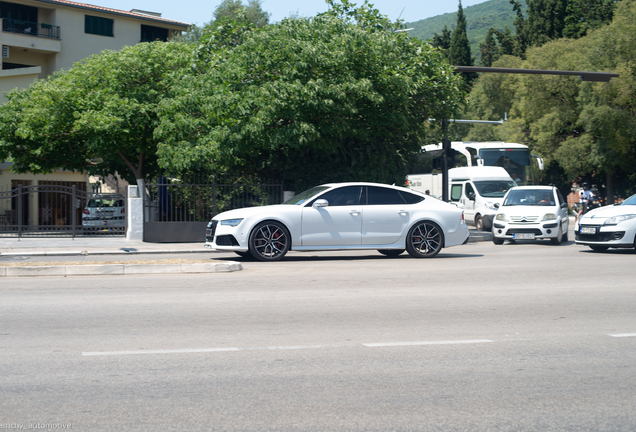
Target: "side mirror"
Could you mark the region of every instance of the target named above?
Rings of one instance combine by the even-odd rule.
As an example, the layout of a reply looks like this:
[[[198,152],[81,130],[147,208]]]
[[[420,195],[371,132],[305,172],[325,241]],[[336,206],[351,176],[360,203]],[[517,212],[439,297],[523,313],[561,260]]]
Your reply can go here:
[[[474,201],[475,199],[475,194],[474,192],[470,192],[467,196],[469,200]]]
[[[329,204],[327,200],[325,199],[319,199],[315,201],[312,206],[314,208],[327,207]]]
[[[495,203],[494,205],[495,209],[499,209],[500,205],[499,203]]]
[[[560,207],[564,209],[569,208],[568,204],[564,202],[565,203],[562,203]]]

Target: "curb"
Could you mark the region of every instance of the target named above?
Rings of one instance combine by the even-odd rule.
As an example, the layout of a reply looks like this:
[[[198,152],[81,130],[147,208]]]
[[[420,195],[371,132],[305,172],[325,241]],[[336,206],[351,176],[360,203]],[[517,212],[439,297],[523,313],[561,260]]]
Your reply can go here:
[[[155,254],[189,254],[211,252],[204,249],[198,250],[127,250],[107,251],[109,250],[90,252],[86,250],[80,251],[45,251],[31,252],[27,251],[15,252],[0,252],[0,257],[7,256],[76,256],[81,255],[85,256],[92,255],[137,255],[142,254],[146,255]]]
[[[47,276],[61,276],[65,277],[72,276],[105,275],[128,275],[151,274],[185,274],[208,273],[223,273],[239,271],[243,269],[240,262],[226,261],[228,262],[210,263],[176,264],[125,264],[73,265],[29,266],[0,267],[0,277],[24,277]]]

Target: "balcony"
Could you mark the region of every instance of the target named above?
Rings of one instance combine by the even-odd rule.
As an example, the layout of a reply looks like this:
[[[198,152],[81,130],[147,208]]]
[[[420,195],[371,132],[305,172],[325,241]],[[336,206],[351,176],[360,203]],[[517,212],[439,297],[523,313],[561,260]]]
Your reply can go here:
[[[33,36],[51,39],[55,39],[60,40],[60,27],[48,24],[28,22],[24,21],[4,18],[2,21],[2,31],[10,33],[21,34],[29,36]]]

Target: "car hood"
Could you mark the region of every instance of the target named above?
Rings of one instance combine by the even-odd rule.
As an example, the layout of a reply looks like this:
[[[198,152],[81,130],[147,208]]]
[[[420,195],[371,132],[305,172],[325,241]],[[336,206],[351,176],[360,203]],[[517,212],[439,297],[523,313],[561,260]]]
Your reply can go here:
[[[584,221],[587,223],[597,223],[602,222],[606,219],[615,216],[629,214],[636,214],[636,206],[605,206],[590,211],[584,215],[581,219],[582,223]]]
[[[518,205],[515,206],[503,206],[498,209],[499,213],[504,213],[510,216],[541,216],[547,213],[552,213],[556,214],[560,211],[558,206],[538,206]]]

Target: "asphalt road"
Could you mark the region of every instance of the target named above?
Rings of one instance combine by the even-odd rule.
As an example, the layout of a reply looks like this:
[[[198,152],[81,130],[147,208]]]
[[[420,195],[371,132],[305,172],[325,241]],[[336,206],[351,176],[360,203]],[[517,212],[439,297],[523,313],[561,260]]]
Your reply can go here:
[[[389,430],[400,431],[632,431],[636,429],[636,291],[631,271],[636,253],[627,250],[598,254],[574,245],[523,244],[496,246],[485,241],[447,249],[434,259],[417,260],[405,255],[394,260],[369,252],[323,253],[291,253],[279,263],[248,262],[229,254],[215,254],[215,258],[242,261],[243,271],[189,276],[173,275],[54,278],[6,278],[0,282],[0,425],[28,425],[72,426],[72,430],[135,431],[280,431]]]

